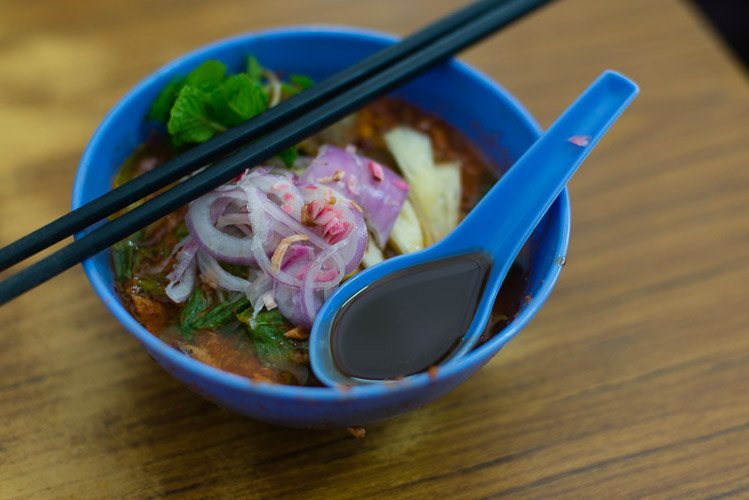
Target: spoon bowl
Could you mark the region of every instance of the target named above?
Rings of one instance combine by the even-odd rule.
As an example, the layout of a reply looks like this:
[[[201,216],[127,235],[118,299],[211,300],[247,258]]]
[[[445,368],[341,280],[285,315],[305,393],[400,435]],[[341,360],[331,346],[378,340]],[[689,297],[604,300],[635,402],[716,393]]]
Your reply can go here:
[[[474,348],[489,317],[497,293],[521,247],[582,162],[639,91],[635,83],[616,72],[606,71],[596,79],[499,181],[453,232],[441,241],[422,251],[390,259],[358,274],[338,288],[319,312],[310,336],[310,361],[316,377],[327,385],[371,384],[414,374],[439,363],[452,363]]]

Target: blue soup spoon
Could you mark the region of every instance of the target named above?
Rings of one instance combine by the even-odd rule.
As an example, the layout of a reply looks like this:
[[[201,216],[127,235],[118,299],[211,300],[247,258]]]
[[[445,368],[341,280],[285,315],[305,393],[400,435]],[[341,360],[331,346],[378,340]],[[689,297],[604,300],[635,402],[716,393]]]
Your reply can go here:
[[[443,240],[421,251],[389,259],[354,276],[335,291],[322,307],[312,328],[309,347],[312,370],[321,382],[329,386],[379,383],[425,371],[431,366],[450,362],[462,356],[475,346],[489,318],[498,290],[525,241],[587,155],[640,90],[635,83],[616,72],[607,71],[598,77],[510,169],[455,229]]]

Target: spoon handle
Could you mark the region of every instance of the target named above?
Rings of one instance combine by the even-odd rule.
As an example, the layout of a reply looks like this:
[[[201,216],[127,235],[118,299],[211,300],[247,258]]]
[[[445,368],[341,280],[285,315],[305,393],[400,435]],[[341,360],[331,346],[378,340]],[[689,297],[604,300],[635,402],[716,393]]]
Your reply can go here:
[[[448,238],[457,245],[462,241],[474,246],[491,250],[497,264],[517,254],[525,241],[574,173],[599,140],[638,93],[637,84],[613,71],[606,71],[598,77],[505,174]]]
[[[488,320],[495,297],[514,259],[531,233],[579,166],[604,134],[639,92],[638,85],[615,71],[606,71],[598,77],[509,170],[462,222],[439,246],[451,253],[481,249],[492,254],[494,263],[475,317],[465,336],[449,358],[459,358],[474,346]]]

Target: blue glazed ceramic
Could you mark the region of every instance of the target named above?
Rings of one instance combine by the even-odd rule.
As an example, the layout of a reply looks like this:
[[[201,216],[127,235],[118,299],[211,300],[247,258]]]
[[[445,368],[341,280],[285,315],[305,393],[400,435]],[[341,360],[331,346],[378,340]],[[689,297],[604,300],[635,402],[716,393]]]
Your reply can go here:
[[[422,406],[449,392],[476,372],[496,354],[504,344],[526,325],[548,297],[559,275],[568,244],[570,217],[568,194],[565,189],[539,224],[526,245],[530,274],[527,293],[532,298],[504,331],[454,363],[440,369],[435,376],[420,374],[399,382],[350,388],[298,387],[253,382],[246,378],[221,371],[197,361],[164,343],[144,329],[124,308],[115,294],[108,253],[103,252],[84,262],[84,268],[96,292],[112,313],[162,367],[191,389],[217,404],[254,419],[286,426],[316,428],[361,425],[395,416]],[[74,186],[72,206],[76,208],[109,190],[117,168],[148,135],[149,126],[144,120],[154,98],[175,75],[184,75],[207,59],[219,59],[233,72],[244,68],[246,55],[252,53],[265,65],[278,70],[304,74],[320,80],[395,41],[393,36],[350,28],[317,26],[304,26],[278,29],[238,36],[206,46],[169,63],[139,83],[110,111],[94,134],[82,157]],[[539,135],[540,128],[524,108],[507,91],[478,71],[460,62],[450,61],[406,85],[395,94],[445,119],[468,135],[501,169],[505,169],[525,151]]]

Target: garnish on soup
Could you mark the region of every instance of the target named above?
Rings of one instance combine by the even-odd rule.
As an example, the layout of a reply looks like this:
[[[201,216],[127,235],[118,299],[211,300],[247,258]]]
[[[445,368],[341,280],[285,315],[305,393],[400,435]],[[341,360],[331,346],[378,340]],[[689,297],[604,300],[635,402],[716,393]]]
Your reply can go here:
[[[438,118],[400,100],[385,97],[261,165],[250,165],[237,179],[201,197],[112,247],[111,254],[117,289],[126,307],[150,332],[191,357],[224,370],[266,382],[317,385],[309,369],[307,349],[309,330],[323,302],[344,279],[389,257],[419,250],[441,239],[454,228],[496,178],[495,171],[458,132]],[[175,78],[155,99],[148,118],[164,125],[124,163],[115,180],[116,186],[155,167],[177,154],[239,124],[314,84],[307,76],[291,74],[287,80],[249,56],[245,72],[229,75],[223,63],[208,60],[183,78]],[[522,280],[507,300],[499,300],[494,329],[500,328],[516,312],[522,297]]]

